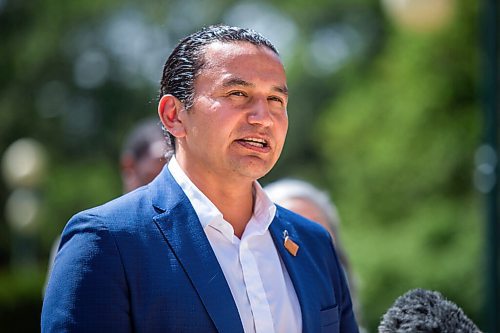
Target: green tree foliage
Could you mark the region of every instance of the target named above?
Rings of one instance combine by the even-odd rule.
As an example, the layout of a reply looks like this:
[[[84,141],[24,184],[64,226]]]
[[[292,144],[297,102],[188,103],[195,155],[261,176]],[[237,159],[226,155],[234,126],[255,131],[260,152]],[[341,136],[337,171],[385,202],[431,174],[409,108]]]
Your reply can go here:
[[[481,120],[477,102],[476,73],[478,69],[474,6],[462,4],[465,9],[458,12],[453,24],[438,34],[424,35],[395,29],[390,33],[383,51],[375,57],[370,69],[356,75],[320,117],[317,125],[320,130],[315,137],[327,168],[328,181],[341,212],[348,251],[359,274],[361,299],[368,328],[374,330],[383,314],[397,296],[412,288],[418,287],[439,290],[463,307],[468,314],[479,320],[482,267],[480,260],[482,223],[479,202],[472,183],[474,153],[480,141]]]

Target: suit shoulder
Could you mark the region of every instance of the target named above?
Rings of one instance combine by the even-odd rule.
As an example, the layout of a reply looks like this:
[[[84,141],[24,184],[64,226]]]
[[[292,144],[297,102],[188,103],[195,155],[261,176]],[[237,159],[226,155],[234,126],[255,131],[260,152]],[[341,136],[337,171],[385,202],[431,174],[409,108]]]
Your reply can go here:
[[[106,224],[111,224],[115,221],[126,220],[130,220],[136,217],[142,216],[151,209],[151,200],[149,196],[148,185],[137,189],[98,206],[84,210],[74,215],[70,220],[70,222],[75,221],[88,220],[90,219],[95,221],[99,220]]]
[[[133,191],[122,195],[100,205],[92,208],[87,209],[81,212],[87,214],[109,214],[118,211],[128,210],[134,206],[141,205],[150,204],[151,202],[148,193],[148,185],[146,185],[137,189]]]

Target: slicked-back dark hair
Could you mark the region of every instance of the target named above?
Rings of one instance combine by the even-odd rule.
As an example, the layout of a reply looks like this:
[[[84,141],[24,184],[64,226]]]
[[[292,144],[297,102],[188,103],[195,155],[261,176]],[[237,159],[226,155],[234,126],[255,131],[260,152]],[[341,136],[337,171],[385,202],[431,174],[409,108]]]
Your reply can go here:
[[[195,32],[181,40],[172,52],[164,65],[159,94],[159,98],[169,93],[179,99],[187,110],[191,109],[194,99],[194,82],[198,74],[205,64],[204,60],[205,47],[210,44],[216,42],[248,42],[254,45],[267,47],[275,53],[278,54],[277,50],[271,42],[254,30],[223,25],[212,25]],[[168,132],[171,143],[175,148],[175,138]]]

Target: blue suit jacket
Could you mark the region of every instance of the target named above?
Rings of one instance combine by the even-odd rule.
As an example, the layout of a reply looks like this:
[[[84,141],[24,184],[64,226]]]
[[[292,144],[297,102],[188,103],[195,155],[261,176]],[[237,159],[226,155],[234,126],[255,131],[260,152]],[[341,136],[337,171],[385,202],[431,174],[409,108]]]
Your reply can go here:
[[[182,190],[165,167],[160,175],[148,185],[101,206],[77,214],[68,223],[63,233],[61,243],[44,299],[41,324],[43,332],[215,332],[234,333],[243,331],[237,308],[218,262],[193,208]],[[276,215],[270,226],[270,232],[295,288],[302,312],[303,332],[358,332],[352,310],[350,296],[329,235],[323,228],[279,206]],[[300,246],[296,257],[292,256],[283,246],[283,231],[288,230],[289,237]]]

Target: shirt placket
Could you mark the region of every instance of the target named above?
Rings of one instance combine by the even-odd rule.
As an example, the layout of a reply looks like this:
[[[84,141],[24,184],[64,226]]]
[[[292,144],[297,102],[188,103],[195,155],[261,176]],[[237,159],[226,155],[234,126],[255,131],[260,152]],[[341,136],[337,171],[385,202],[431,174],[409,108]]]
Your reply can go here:
[[[246,238],[241,241],[239,251],[240,259],[244,280],[254,319],[255,331],[258,333],[274,332],[274,327],[269,304],[266,295],[259,272],[256,260],[249,247],[249,238]]]

